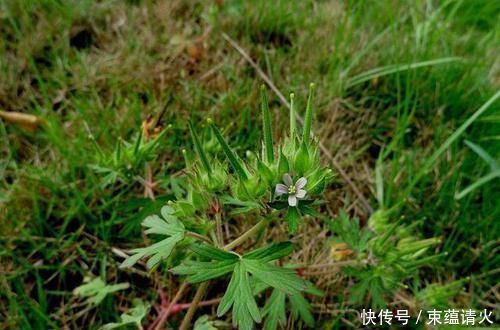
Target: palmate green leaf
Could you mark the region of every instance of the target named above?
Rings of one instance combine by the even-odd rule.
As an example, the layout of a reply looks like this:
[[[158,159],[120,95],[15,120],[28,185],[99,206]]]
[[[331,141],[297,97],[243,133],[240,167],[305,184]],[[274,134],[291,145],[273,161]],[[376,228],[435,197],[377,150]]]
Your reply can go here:
[[[173,213],[174,213],[173,207],[165,206],[161,210],[161,214],[163,219],[156,215],[149,216],[143,221],[142,225],[148,229],[144,230],[146,234],[157,234],[170,236],[150,246],[131,250],[133,254],[123,261],[119,268],[131,267],[141,259],[149,257],[147,264],[147,268],[152,268],[158,264],[162,260],[168,257],[177,243],[184,239],[184,226]]]
[[[288,294],[297,294],[301,291],[307,289],[307,283],[299,277],[293,269],[277,267],[268,262],[284,257],[292,252],[294,246],[289,242],[282,242],[252,251],[242,257],[234,253],[228,252],[215,247],[204,244],[194,244],[190,246],[191,250],[201,257],[210,259],[210,261],[186,261],[171,270],[174,274],[187,275],[186,280],[191,283],[197,283],[220,277],[232,271],[231,279],[217,310],[218,317],[224,314],[232,308],[233,318],[233,325],[241,329],[252,329],[255,322],[259,323],[262,318],[254,297],[255,292],[250,283],[263,283],[276,289],[279,293]]]
[[[187,261],[178,266],[173,268],[172,272],[179,275],[188,275],[186,280],[191,283],[197,283],[220,277],[224,275],[233,271],[235,267],[238,263],[238,259],[232,259],[232,260],[204,262],[200,261]]]
[[[287,318],[286,315],[286,297],[289,300],[293,319],[296,320],[302,319],[309,327],[314,327],[314,318],[311,312],[311,306],[302,294],[298,293],[293,295],[288,295],[278,290],[274,290],[263,309],[261,314],[265,317],[264,330],[274,330],[278,329],[278,326],[285,326]]]
[[[253,329],[253,322],[260,323],[262,318],[259,310],[254,298],[250,284],[245,262],[240,262],[235,265],[232,277],[227,290],[220,303],[217,310],[217,314],[219,317],[223,315],[233,306],[232,310],[233,312],[233,326],[237,327],[241,330],[249,330]]]
[[[228,196],[222,196],[221,201],[225,204],[233,206],[233,209],[231,210],[231,214],[239,214],[251,212],[251,211],[259,209],[261,206],[258,202],[252,201],[245,201],[235,198]]]
[[[306,285],[305,281],[299,277],[293,269],[284,268],[276,266],[256,260],[243,258],[241,262],[245,264],[246,269],[256,278],[274,288],[289,294],[295,294],[305,289]]]
[[[142,329],[141,323],[148,311],[150,306],[146,304],[139,299],[134,299],[134,307],[130,309],[127,313],[120,314],[120,322],[104,324],[99,330],[109,330],[119,328],[123,328],[133,324],[139,329]]]
[[[285,302],[286,294],[278,290],[273,290],[273,291],[266,304],[262,310],[262,314],[266,319],[264,325],[264,330],[274,330],[278,328],[278,325],[283,326],[286,324],[286,306]]]
[[[129,283],[121,283],[109,285],[104,282],[99,276],[93,279],[87,278],[83,279],[85,283],[79,286],[73,290],[73,295],[87,298],[86,303],[93,305],[97,305],[101,303],[108,294],[118,291],[126,289],[129,287]]]
[[[169,206],[164,206],[161,210],[161,214],[163,219],[156,215],[153,215],[146,218],[142,223],[143,226],[149,228],[145,230],[145,234],[158,234],[171,236],[184,233],[184,226],[178,219],[174,214],[175,210]]]
[[[232,260],[236,261],[240,257],[236,254],[205,244],[195,243],[190,246],[190,249],[197,254],[204,257],[215,260],[219,261]]]
[[[241,257],[234,267],[230,283],[225,294],[220,303],[217,312],[218,316],[224,315],[232,306],[233,320],[233,325],[241,329],[252,329],[254,321],[258,323],[261,321],[261,316],[253,295],[257,292],[250,287],[250,281],[257,283],[261,282],[276,289],[279,294],[297,294],[302,290],[306,289],[306,282],[297,275],[294,270],[285,268],[277,267],[267,262],[278,259],[291,253],[293,247],[290,242],[284,242],[271,245],[251,252]]]
[[[293,252],[293,244],[290,242],[282,242],[278,243],[272,244],[271,245],[251,251],[251,252],[244,255],[244,259],[256,259],[262,262],[268,262],[274,260],[276,260],[288,255]]]
[[[208,315],[204,315],[200,317],[195,321],[195,322],[193,330],[218,330],[219,325],[223,327],[227,325],[227,323],[221,321],[211,320],[210,319]]]
[[[279,325],[284,327],[286,320],[286,300],[288,300],[290,304],[291,314],[294,320],[302,320],[310,327],[314,327],[314,319],[311,312],[312,308],[309,303],[301,293],[297,293],[292,295],[288,295],[276,289],[274,289],[262,311],[262,314],[265,319],[264,328],[270,330],[277,329]],[[305,281],[306,288],[303,292],[318,296],[323,296],[325,293],[318,289],[310,282]],[[255,284],[254,294],[257,294],[270,287],[266,284],[257,280]]]
[[[306,300],[302,294],[298,293],[293,295],[288,296],[290,302],[292,315],[295,320],[301,319],[310,327],[314,327],[314,320],[313,316],[311,312],[311,306],[307,300]]]
[[[120,268],[125,268],[130,267],[137,263],[140,259],[149,257],[149,258],[146,264],[149,269],[153,268],[155,266],[162,260],[168,257],[171,253],[176,244],[184,238],[184,234],[177,234],[167,238],[148,247],[143,248],[139,248],[131,250],[132,255],[125,259],[120,266]]]

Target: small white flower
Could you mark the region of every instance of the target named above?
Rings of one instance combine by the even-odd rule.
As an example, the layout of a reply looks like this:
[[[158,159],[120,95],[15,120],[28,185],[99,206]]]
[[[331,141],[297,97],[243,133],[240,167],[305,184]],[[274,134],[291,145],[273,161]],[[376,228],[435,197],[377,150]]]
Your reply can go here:
[[[304,198],[306,194],[306,190],[304,188],[307,183],[307,179],[304,177],[299,178],[294,185],[291,177],[288,173],[283,176],[283,182],[286,184],[277,184],[275,190],[277,197],[284,194],[288,194],[288,204],[293,207],[297,205],[299,200]]]

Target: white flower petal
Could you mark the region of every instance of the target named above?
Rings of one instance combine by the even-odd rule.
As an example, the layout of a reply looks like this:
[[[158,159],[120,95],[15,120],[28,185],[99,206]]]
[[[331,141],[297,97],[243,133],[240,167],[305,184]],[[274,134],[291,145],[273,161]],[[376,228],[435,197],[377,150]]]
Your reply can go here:
[[[300,189],[296,192],[296,197],[300,199],[303,199],[304,198],[306,194],[306,190]]]
[[[287,172],[283,177],[283,181],[286,185],[287,186],[289,187],[293,185],[293,182],[291,177]]]
[[[289,206],[295,207],[297,204],[297,197],[294,195],[289,195],[288,198],[288,202]]]
[[[288,192],[288,187],[283,184],[277,184],[275,190],[276,195],[279,196],[283,194],[289,193]]]
[[[295,185],[297,189],[298,190],[299,190],[305,187],[307,183],[307,179],[304,177],[302,177],[298,179]]]

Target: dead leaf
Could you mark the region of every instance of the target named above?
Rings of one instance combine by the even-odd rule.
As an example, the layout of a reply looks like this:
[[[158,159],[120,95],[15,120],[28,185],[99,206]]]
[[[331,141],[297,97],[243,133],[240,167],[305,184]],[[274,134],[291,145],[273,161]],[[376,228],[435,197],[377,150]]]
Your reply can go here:
[[[337,261],[340,261],[345,260],[354,255],[354,251],[350,250],[349,246],[347,244],[343,243],[336,243],[331,245],[330,255]]]
[[[18,112],[9,111],[9,112],[4,111],[0,111],[0,118],[9,123],[21,126],[23,128],[29,131],[34,131],[42,124],[42,120],[38,117],[34,115]]]
[[[189,57],[193,60],[197,62],[201,60],[203,58],[204,52],[204,48],[202,43],[200,42],[196,42],[189,44],[186,46],[186,50]]]

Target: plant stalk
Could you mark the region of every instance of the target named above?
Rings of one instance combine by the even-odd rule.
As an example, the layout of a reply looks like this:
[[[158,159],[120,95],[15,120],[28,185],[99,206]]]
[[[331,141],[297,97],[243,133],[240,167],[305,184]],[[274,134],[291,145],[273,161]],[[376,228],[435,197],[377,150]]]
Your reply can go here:
[[[257,232],[262,228],[263,228],[266,223],[266,219],[262,219],[255,225],[236,239],[231,242],[225,246],[224,245],[224,250],[231,250],[237,246],[241,244],[251,236]]]
[[[207,239],[207,237],[194,232],[188,231],[186,231],[185,235],[188,236],[192,237],[199,240],[204,241],[206,243],[212,244],[212,243],[208,237]]]
[[[222,228],[222,221],[220,213],[216,213],[215,215],[216,225],[216,230],[218,245],[223,247],[224,243]]]
[[[179,328],[181,330],[186,330],[189,328],[191,321],[203,295],[207,287],[209,282],[207,281],[202,283],[201,283],[196,292],[192,302]]]
[[[184,282],[179,288],[176,294],[172,300],[169,304],[169,306],[160,314],[159,319],[156,320],[150,328],[150,329],[159,330],[163,329],[163,326],[167,319],[173,306],[178,302],[188,285],[188,283]]]

